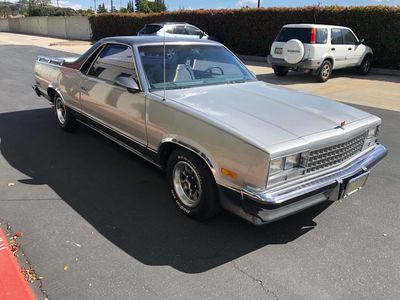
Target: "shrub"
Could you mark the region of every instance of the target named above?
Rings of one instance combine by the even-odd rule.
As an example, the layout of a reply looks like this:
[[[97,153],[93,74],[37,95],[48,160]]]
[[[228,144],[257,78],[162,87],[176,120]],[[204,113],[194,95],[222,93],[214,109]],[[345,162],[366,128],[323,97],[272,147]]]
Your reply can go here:
[[[344,7],[333,6],[329,7],[277,8],[254,9],[177,11],[147,14],[136,13],[132,14],[101,14],[90,18],[94,39],[99,39],[107,36],[120,35],[135,35],[146,24],[159,21],[173,21],[190,23],[202,29],[210,35],[215,37],[234,52],[240,54],[266,56],[269,52],[271,44],[282,26],[289,23],[315,23],[348,26],[356,33],[359,38],[364,38],[367,45],[371,46],[374,52],[374,66],[400,69],[400,7],[373,6],[361,7]]]

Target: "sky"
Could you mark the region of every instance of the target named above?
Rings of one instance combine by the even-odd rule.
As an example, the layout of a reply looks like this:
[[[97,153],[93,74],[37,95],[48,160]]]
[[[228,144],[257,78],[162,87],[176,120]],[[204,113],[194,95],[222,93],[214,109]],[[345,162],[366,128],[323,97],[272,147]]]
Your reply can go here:
[[[293,7],[314,5],[319,4],[324,6],[329,5],[353,6],[374,5],[400,5],[400,0],[261,0],[261,7]],[[239,8],[244,6],[255,7],[257,6],[257,0],[164,0],[168,10],[189,9],[198,9],[202,8],[207,9],[234,8]],[[94,6],[94,0],[59,0],[59,5],[63,7],[71,7],[75,9],[83,8],[84,9]],[[116,7],[126,7],[127,0],[113,0]],[[106,7],[110,7],[110,0],[96,0],[97,5],[104,2]],[[55,5],[57,0],[52,0]]]

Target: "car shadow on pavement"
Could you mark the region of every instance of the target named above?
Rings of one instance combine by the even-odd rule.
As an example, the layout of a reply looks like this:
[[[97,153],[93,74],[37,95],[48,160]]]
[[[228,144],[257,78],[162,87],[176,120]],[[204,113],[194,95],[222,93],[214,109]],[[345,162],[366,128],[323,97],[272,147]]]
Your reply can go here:
[[[181,214],[170,197],[163,172],[119,146],[82,126],[77,134],[66,133],[57,128],[55,119],[50,108],[0,114],[0,123],[1,153],[10,165],[31,178],[19,182],[29,185],[47,185],[108,240],[140,262],[147,265],[168,265],[180,271],[188,273],[200,273],[219,266],[270,244],[287,244],[313,229],[316,224],[313,219],[331,204],[326,202],[289,218],[261,227],[256,227],[226,212],[213,219],[202,223],[192,220]]]

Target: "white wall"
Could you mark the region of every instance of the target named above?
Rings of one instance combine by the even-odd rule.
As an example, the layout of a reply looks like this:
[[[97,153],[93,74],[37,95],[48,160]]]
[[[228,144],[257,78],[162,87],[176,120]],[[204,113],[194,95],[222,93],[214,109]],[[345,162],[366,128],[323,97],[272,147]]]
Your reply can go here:
[[[6,19],[0,19],[0,31],[9,31],[9,27],[8,20]]]
[[[57,37],[70,39],[89,40],[91,39],[92,33],[88,17],[82,16],[59,16],[55,17],[32,17],[20,18],[0,19],[0,31],[6,31],[8,32],[34,34]]]

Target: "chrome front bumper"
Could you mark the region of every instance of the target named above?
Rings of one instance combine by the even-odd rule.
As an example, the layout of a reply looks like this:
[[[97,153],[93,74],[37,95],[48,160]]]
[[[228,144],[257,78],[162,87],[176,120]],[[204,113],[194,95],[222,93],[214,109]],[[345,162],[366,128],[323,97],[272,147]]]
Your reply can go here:
[[[224,208],[255,224],[259,225],[272,222],[303,210],[327,200],[335,201],[343,197],[347,182],[353,178],[370,171],[374,167],[387,155],[387,149],[382,145],[376,145],[376,146],[349,163],[337,168],[333,171],[319,176],[311,176],[307,179],[301,181],[297,181],[284,187],[276,188],[262,192],[256,193],[244,190],[240,191],[224,187],[220,187],[221,203]]]

